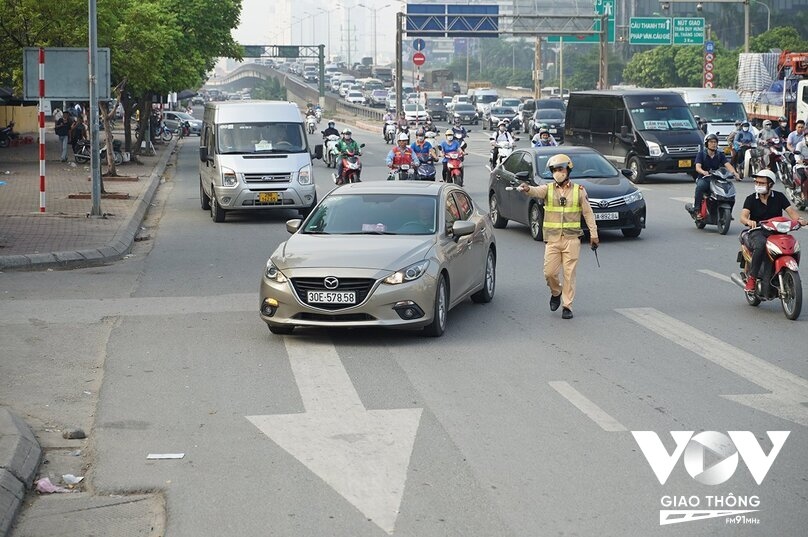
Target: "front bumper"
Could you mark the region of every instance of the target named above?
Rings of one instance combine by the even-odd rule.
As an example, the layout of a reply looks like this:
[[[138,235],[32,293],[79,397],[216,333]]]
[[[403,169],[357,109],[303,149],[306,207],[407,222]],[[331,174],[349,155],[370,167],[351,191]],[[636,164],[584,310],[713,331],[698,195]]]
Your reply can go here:
[[[385,284],[381,280],[388,275],[389,271],[380,275],[379,271],[367,269],[315,269],[296,270],[295,275],[282,284],[262,276],[260,289],[259,316],[264,322],[281,325],[324,327],[396,327],[419,328],[432,322],[437,279],[432,273],[431,269],[417,280],[396,285]],[[295,290],[292,283],[294,278],[311,277],[323,278],[327,276],[334,276],[338,278],[370,278],[375,280],[366,298],[359,304],[337,309],[329,309],[307,304]],[[403,319],[394,306],[411,302],[422,314],[417,319]],[[264,308],[267,298],[278,302],[272,315],[267,315]]]
[[[695,172],[695,160],[697,153],[685,154],[673,156],[668,154],[658,157],[641,156],[643,169],[646,174],[671,173],[690,173]]]
[[[316,202],[316,190],[314,184],[308,185],[301,185],[293,183],[257,183],[259,184],[241,185],[234,188],[227,188],[219,186],[214,188],[218,204],[224,209],[232,210],[300,209],[309,208]],[[262,192],[278,193],[278,199],[274,202],[261,202],[258,195]]]
[[[642,229],[646,227],[646,205],[645,200],[640,200],[627,205],[625,203],[615,207],[592,207],[596,219],[596,223],[599,230],[634,229]],[[618,219],[600,219],[605,215],[610,213],[617,213]],[[582,226],[585,230],[586,225],[582,217]]]

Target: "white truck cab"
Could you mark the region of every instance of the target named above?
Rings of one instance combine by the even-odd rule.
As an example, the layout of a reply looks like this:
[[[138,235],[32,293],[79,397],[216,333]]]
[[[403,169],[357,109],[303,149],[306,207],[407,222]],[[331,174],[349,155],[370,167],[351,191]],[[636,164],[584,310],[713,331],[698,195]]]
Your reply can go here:
[[[717,134],[719,141],[719,147],[723,148],[727,146],[727,137],[735,128],[735,121],[743,122],[748,120],[744,105],[737,91],[730,89],[684,88],[667,88],[663,91],[674,91],[680,93],[694,116],[698,116],[702,121],[706,122],[706,134]]]
[[[210,211],[213,222],[224,222],[226,212],[234,210],[260,210],[295,209],[305,216],[317,203],[312,163],[312,158],[322,158],[322,145],[315,146],[315,153],[311,155],[300,110],[295,103],[275,101],[209,102],[205,107],[200,144],[200,200],[202,208]]]

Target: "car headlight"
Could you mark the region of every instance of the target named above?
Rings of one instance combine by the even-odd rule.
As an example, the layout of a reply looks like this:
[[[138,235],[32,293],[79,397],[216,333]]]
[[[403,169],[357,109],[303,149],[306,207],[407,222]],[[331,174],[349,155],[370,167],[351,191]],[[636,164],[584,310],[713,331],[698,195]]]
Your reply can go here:
[[[429,260],[424,260],[411,265],[390,275],[383,280],[385,283],[393,285],[400,284],[404,282],[413,281],[421,277],[426,271],[429,264]]]
[[[265,272],[265,276],[269,279],[274,281],[278,283],[283,283],[287,281],[287,279],[283,273],[273,264],[271,260],[268,260],[266,266]]]
[[[310,165],[303,166],[298,172],[298,180],[299,184],[304,185],[308,185],[312,184],[311,168]]]
[[[234,187],[238,185],[238,179],[236,174],[234,170],[222,166],[222,187]]]
[[[653,157],[657,157],[662,156],[663,153],[659,144],[654,142],[647,141],[646,143],[648,147],[649,151],[649,155]]]
[[[625,204],[629,204],[642,200],[643,198],[641,191],[637,190],[623,197]]]

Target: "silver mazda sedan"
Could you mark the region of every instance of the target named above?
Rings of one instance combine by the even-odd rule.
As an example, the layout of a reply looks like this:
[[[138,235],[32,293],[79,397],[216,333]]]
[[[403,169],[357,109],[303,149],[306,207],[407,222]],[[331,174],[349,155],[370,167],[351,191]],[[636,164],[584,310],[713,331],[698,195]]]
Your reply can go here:
[[[464,190],[452,184],[428,182],[380,182],[351,183],[335,189],[324,198],[305,220],[289,220],[286,225],[292,236],[278,247],[267,262],[260,288],[260,316],[274,334],[290,334],[296,326],[369,326],[422,328],[428,336],[441,336],[446,328],[448,310],[470,297],[475,303],[491,302],[495,291],[496,247],[492,223],[488,215],[481,212]]]

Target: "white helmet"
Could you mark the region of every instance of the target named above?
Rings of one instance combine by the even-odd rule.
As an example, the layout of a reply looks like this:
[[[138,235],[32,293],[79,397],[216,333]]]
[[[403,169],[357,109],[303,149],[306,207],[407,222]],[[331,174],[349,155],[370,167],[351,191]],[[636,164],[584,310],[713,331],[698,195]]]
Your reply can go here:
[[[397,138],[398,141],[409,141],[409,137],[408,135],[404,133],[400,133]]]

